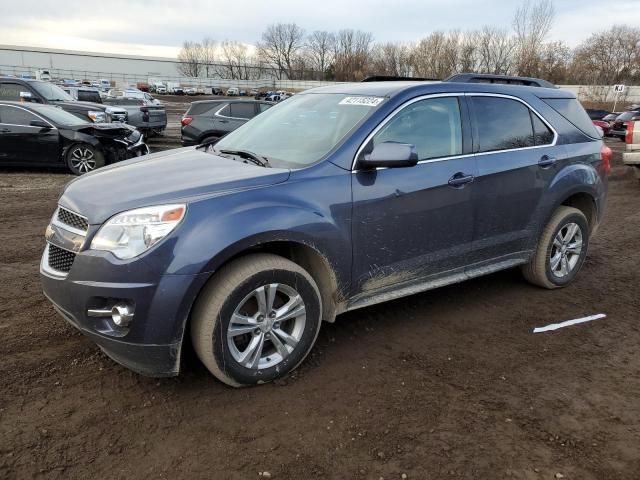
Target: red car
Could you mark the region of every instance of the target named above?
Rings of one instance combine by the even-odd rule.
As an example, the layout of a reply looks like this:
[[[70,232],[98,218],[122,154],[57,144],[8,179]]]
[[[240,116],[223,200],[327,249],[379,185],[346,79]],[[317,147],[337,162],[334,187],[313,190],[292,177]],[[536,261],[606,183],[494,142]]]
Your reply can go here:
[[[600,120],[592,120],[592,123],[596,126],[601,128],[602,129],[605,136],[608,136],[610,128],[610,124],[606,121]]]

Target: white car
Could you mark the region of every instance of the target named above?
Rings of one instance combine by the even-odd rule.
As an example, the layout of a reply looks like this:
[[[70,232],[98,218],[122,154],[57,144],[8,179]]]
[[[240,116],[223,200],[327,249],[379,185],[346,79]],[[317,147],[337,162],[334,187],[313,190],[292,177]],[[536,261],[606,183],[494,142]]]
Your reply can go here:
[[[240,91],[239,88],[235,87],[232,87],[228,89],[226,93],[227,96],[239,96]]]
[[[184,93],[187,95],[197,95],[198,93],[197,89],[194,87],[188,87],[184,89]]]

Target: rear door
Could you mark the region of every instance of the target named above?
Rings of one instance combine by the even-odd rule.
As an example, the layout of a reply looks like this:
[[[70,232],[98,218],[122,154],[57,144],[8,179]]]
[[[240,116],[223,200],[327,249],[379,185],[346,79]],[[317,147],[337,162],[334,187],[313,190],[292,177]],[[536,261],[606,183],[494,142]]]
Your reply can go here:
[[[44,119],[18,106],[0,105],[0,161],[12,164],[45,164],[60,163],[60,150],[58,130],[56,128],[46,129],[29,125],[32,121],[37,120],[43,121]]]
[[[256,107],[254,102],[232,102],[216,113],[216,129],[222,132],[227,133],[236,129],[245,123],[256,115]]]
[[[514,97],[486,94],[467,94],[474,124],[474,149],[476,153],[478,173],[474,183],[473,200],[475,211],[475,223],[472,262],[476,263],[486,261],[493,263],[499,258],[505,261],[516,261],[522,257],[524,252],[531,248],[531,241],[536,232],[538,218],[535,214],[542,200],[542,195],[558,170],[558,163],[566,158],[565,148],[556,144],[557,134],[546,121],[524,102]]]

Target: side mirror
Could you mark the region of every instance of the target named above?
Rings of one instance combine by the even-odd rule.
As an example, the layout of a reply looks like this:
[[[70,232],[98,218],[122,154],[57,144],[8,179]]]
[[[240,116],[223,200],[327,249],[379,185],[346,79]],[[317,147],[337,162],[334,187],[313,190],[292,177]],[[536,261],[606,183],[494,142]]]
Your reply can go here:
[[[415,166],[419,160],[417,152],[414,145],[404,143],[392,142],[385,142],[376,145],[371,153],[364,156],[364,159],[359,162],[361,167],[367,169],[380,167],[395,168]]]
[[[49,129],[48,130],[52,128],[52,126],[46,122],[41,120],[34,120],[30,122],[30,126],[37,127],[45,129]]]

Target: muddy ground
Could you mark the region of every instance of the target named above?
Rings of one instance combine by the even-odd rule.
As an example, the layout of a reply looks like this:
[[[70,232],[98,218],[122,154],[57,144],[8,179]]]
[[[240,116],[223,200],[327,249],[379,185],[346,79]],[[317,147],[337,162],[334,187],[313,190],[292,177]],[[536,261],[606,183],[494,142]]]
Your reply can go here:
[[[550,292],[528,285],[515,269],[340,316],[335,324],[323,326],[313,353],[293,375],[278,383],[235,391],[214,380],[190,353],[178,378],[160,380],[141,377],[110,361],[96,346],[59,318],[41,293],[38,272],[44,230],[69,175],[39,170],[0,171],[0,245],[0,479],[253,479],[269,477],[276,479],[400,479],[404,473],[410,479],[554,479],[607,480],[640,478],[640,294],[640,183],[620,162],[621,143],[614,141],[617,152],[611,180],[607,217],[592,245],[588,259],[576,283],[565,289]],[[597,313],[607,313],[605,319],[548,333],[532,334],[534,327]],[[177,124],[165,139],[155,139],[157,149],[175,144]]]

